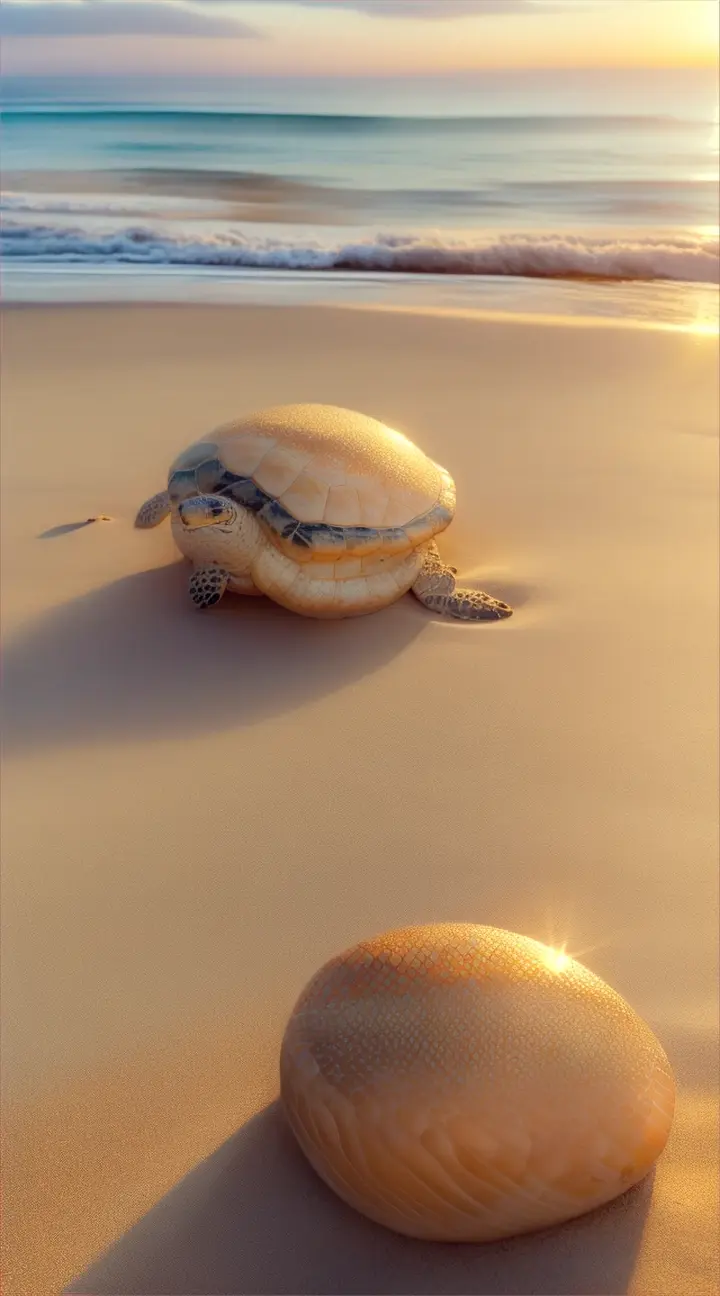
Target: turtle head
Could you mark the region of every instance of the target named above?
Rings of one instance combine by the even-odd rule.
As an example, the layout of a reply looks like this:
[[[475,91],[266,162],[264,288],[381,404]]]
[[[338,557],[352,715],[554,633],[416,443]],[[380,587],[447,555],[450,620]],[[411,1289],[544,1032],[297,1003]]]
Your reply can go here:
[[[239,519],[239,509],[233,501],[220,496],[212,495],[202,495],[189,498],[181,502],[178,507],[179,517],[184,526],[189,529],[194,529],[211,526],[220,525],[225,529],[233,526]]]
[[[175,532],[176,541],[181,551],[195,562],[208,561],[219,564],[233,576],[249,573],[255,557],[263,542],[262,532],[256,519],[250,511],[232,499],[213,494],[206,494],[188,498],[177,504],[177,514],[180,525]]]

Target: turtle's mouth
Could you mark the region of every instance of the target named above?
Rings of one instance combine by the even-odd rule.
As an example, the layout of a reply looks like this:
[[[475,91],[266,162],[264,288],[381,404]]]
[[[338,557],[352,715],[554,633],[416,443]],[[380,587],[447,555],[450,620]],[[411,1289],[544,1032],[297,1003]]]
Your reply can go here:
[[[181,521],[186,528],[193,529],[233,522],[234,510],[231,504],[219,497],[213,496],[200,496],[183,501],[178,507],[178,513]]]

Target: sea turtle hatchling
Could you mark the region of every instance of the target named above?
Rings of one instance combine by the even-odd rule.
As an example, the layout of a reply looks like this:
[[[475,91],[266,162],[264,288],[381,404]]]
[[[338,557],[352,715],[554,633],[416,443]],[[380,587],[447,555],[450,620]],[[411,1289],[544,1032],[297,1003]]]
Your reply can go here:
[[[338,618],[366,614],[389,605],[411,590],[427,608],[464,620],[499,619],[511,615],[511,607],[483,592],[456,588],[454,572],[440,558],[433,538],[451,523],[456,503],[453,479],[403,435],[362,414],[330,406],[296,405],[274,408],[228,424],[184,450],[169,468],[168,487],[141,506],[135,526],[153,528],[170,514],[174,542],[193,566],[189,595],[200,609],[214,605],[227,590],[248,595],[263,594],[292,611],[316,618]]]

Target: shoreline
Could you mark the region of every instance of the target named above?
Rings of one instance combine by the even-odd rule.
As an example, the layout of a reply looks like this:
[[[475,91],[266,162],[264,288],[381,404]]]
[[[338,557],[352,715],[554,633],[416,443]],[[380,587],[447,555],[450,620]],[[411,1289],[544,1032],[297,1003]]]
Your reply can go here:
[[[19,265],[5,262],[0,272],[0,296],[4,309],[25,305],[52,307],[67,305],[200,306],[358,306],[415,313],[451,313],[459,316],[504,320],[624,327],[655,327],[714,335],[720,330],[720,302],[714,285],[663,281],[613,281],[483,276],[410,275],[327,271],[262,271],[196,267],[66,266],[58,264]]]

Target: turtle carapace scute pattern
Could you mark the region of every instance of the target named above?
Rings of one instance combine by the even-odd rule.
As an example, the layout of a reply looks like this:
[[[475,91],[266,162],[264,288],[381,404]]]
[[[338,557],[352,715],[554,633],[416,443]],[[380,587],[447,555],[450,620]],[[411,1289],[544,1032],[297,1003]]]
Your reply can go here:
[[[510,606],[480,591],[456,588],[455,570],[442,562],[434,539],[453,521],[456,488],[449,474],[430,459],[404,435],[365,415],[331,406],[297,405],[273,408],[227,424],[183,451],[169,468],[167,489],[147,500],[136,517],[137,527],[149,529],[170,516],[174,542],[193,567],[189,594],[197,607],[211,607],[226,593],[263,594],[292,611],[315,618],[339,618],[379,611],[411,590],[427,608],[462,620],[497,620],[511,615]]]

